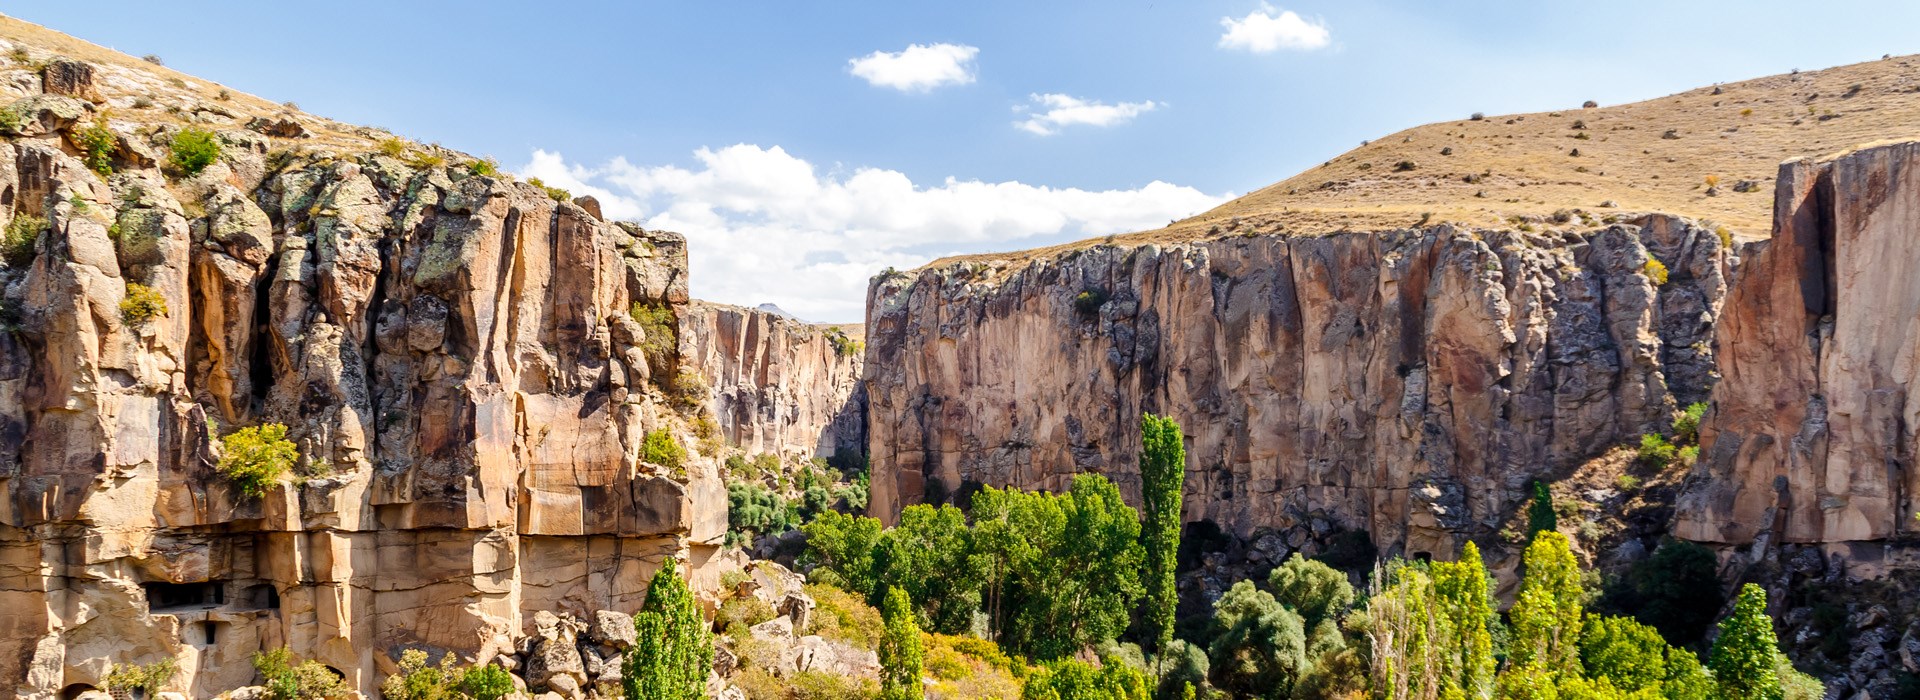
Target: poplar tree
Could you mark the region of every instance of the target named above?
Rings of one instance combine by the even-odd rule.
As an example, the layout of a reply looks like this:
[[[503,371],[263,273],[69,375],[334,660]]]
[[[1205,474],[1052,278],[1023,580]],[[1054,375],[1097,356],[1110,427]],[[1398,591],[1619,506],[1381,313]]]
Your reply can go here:
[[[1182,519],[1185,458],[1181,427],[1170,417],[1142,414],[1142,449],[1140,466],[1145,514],[1142,536],[1146,561],[1144,622],[1157,654],[1162,653],[1172,641],[1177,604],[1176,569]]]
[[[882,672],[881,700],[920,700],[925,697],[922,676],[923,653],[921,646],[920,633],[910,598],[904,589],[896,586],[889,589],[882,608],[884,630],[878,651]]]
[[[1765,591],[1754,583],[1744,585],[1736,601],[1733,613],[1720,624],[1720,632],[1712,647],[1708,664],[1719,687],[1721,700],[1772,700],[1782,697],[1782,688],[1777,670],[1779,653],[1772,621],[1766,614],[1767,597]]]
[[[651,580],[642,611],[635,615],[636,639],[623,658],[622,681],[627,700],[702,700],[706,694],[706,681],[711,668],[714,654],[707,623],[685,582],[678,575],[675,559],[669,558]]]

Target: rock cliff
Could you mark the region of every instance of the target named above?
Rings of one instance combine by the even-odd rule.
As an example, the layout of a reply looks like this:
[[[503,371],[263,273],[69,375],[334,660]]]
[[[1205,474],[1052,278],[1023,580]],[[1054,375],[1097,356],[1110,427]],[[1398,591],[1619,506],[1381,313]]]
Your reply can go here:
[[[863,353],[858,335],[840,327],[823,327],[798,321],[776,312],[695,301],[683,311],[682,324],[686,337],[681,346],[688,366],[695,367],[714,392],[709,406],[725,439],[748,453],[773,453],[804,458],[858,454],[865,450],[865,397],[861,381]]]
[[[1561,470],[1670,421],[1675,406],[1705,399],[1715,374],[1709,336],[1736,260],[1721,235],[1687,220],[1654,216],[1583,231],[1473,231],[1451,227],[1299,237],[1247,234],[1173,245],[1097,246],[1018,263],[970,261],[875,278],[869,297],[867,373],[874,512],[889,518],[905,504],[963,496],[977,484],[1057,489],[1078,472],[1104,472],[1137,498],[1138,419],[1142,411],[1171,414],[1188,430],[1187,518],[1245,538],[1277,534],[1293,550],[1343,528],[1367,531],[1383,550],[1450,558],[1465,538],[1487,535],[1524,499],[1529,480]]]
[[[231,112],[183,111],[182,121],[216,133],[224,155],[197,175],[166,164],[180,124],[106,119],[85,71],[45,69],[44,80],[7,82],[20,123],[0,145],[0,224],[8,232],[0,308],[0,697],[68,697],[101,683],[111,664],[178,660],[178,688],[200,698],[252,683],[251,652],[285,645],[371,691],[404,647],[490,660],[533,631],[535,610],[591,619],[598,610],[636,610],[649,575],[667,556],[688,559],[698,578],[726,528],[725,494],[712,461],[696,453],[678,467],[644,460],[643,435],[660,429],[691,446],[686,417],[673,407],[676,342],[638,324],[635,305],[687,317],[685,244],[679,236],[600,220],[594,204],[498,176],[458,155],[426,147],[352,148]],[[248,498],[216,470],[223,434],[265,423],[286,424],[299,453],[295,474]]]
[[[1690,540],[1739,544],[1755,541],[1840,543],[1888,540],[1916,532],[1914,497],[1920,478],[1913,470],[1920,399],[1911,393],[1920,373],[1915,354],[1920,345],[1920,277],[1913,272],[1920,259],[1920,142],[1866,148],[1824,161],[1798,160],[1781,165],[1776,196],[1774,237],[1752,256],[1729,298],[1717,335],[1724,380],[1713,390],[1712,411],[1702,428],[1703,459],[1680,505],[1674,533]]]

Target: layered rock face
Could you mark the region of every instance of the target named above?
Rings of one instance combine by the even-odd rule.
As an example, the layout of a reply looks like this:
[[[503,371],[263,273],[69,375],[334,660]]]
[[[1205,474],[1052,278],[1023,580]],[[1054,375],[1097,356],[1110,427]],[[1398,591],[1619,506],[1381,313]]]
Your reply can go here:
[[[870,291],[867,370],[874,513],[890,518],[905,504],[961,496],[977,484],[1059,489],[1077,472],[1103,472],[1136,498],[1140,412],[1169,413],[1188,431],[1187,518],[1244,537],[1280,532],[1290,548],[1340,527],[1366,530],[1383,550],[1450,558],[1465,538],[1487,535],[1525,498],[1528,482],[1670,422],[1675,406],[1704,399],[1713,379],[1710,334],[1735,260],[1715,232],[1680,219],[1653,217],[1584,233],[1466,231],[1449,227],[1315,237],[1245,236],[1166,246],[1093,246],[1025,264],[964,262],[876,279]]]
[[[682,351],[688,366],[696,368],[714,392],[709,407],[725,439],[749,453],[772,453],[810,458],[859,454],[865,450],[865,397],[861,380],[863,355],[858,337],[840,328],[825,328],[766,311],[695,301],[682,311]]]
[[[1702,461],[1679,505],[1674,534],[1693,540],[1738,544],[1756,541],[1830,543],[1886,540],[1916,531],[1914,498],[1920,479],[1913,469],[1920,401],[1911,391],[1920,375],[1915,352],[1920,349],[1920,277],[1914,274],[1920,246],[1920,142],[1861,149],[1824,162],[1792,161],[1781,166],[1776,195],[1775,236],[1752,256],[1728,300],[1717,336],[1723,380],[1713,391],[1713,410],[1702,427]]]
[[[0,218],[33,241],[0,268],[6,330],[0,344],[0,697],[57,697],[100,685],[111,664],[178,660],[178,688],[202,697],[252,683],[251,652],[285,645],[371,691],[404,647],[489,660],[529,633],[534,610],[592,619],[594,612],[637,610],[648,577],[665,557],[684,557],[697,573],[726,529],[725,493],[709,459],[670,469],[643,461],[643,434],[662,429],[693,443],[660,387],[673,368],[650,365],[633,303],[687,309],[684,240],[608,221],[532,186],[452,168],[290,144],[244,130],[221,131],[226,156],[195,178],[159,169],[171,131],[115,126],[114,173],[103,178],[75,157],[74,132],[95,108],[69,96],[25,98],[23,135],[0,144]],[[294,475],[253,499],[216,472],[220,435],[264,423],[285,423],[300,452]],[[152,292],[165,310],[147,319],[123,302]]]

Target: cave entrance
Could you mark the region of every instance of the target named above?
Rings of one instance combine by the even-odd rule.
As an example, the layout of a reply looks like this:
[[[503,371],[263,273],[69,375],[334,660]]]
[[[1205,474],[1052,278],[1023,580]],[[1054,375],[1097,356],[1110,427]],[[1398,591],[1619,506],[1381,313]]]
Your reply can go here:
[[[187,583],[151,582],[141,584],[147,599],[150,613],[177,610],[216,607],[225,604],[224,582]]]

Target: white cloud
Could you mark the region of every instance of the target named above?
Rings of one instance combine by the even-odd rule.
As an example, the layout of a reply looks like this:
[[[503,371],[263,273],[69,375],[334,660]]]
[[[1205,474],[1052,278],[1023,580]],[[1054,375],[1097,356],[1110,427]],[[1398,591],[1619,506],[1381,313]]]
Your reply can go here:
[[[1029,99],[1045,111],[1035,111],[1029,119],[1013,123],[1015,127],[1039,135],[1050,135],[1058,132],[1060,128],[1073,125],[1110,126],[1126,123],[1141,113],[1151,111],[1163,105],[1151,101],[1111,104],[1059,94],[1032,94]],[[1027,111],[1030,107],[1017,107],[1016,111]]]
[[[980,50],[974,46],[941,43],[928,45],[914,44],[899,52],[876,51],[866,56],[849,60],[849,71],[877,87],[886,87],[904,91],[926,92],[943,85],[972,83],[975,79],[974,60]]]
[[[1293,11],[1279,11],[1264,2],[1259,9],[1238,20],[1224,16],[1220,22],[1226,29],[1217,43],[1220,48],[1245,50],[1254,53],[1269,53],[1280,49],[1309,50],[1322,48],[1330,44],[1330,32],[1323,22],[1306,20]]]
[[[695,152],[696,167],[637,166],[619,158],[593,169],[570,164],[560,154],[536,150],[520,173],[578,193],[593,193],[609,216],[639,221],[648,228],[681,232],[689,237],[692,291],[696,297],[748,306],[770,301],[808,320],[839,322],[862,321],[868,278],[887,267],[910,269],[943,255],[1027,247],[1106,234],[1148,229],[1208,209],[1229,198],[1157,181],[1135,189],[1095,191],[949,178],[936,184],[918,185],[898,171],[863,167],[846,174],[825,173],[781,148],[742,144]]]

